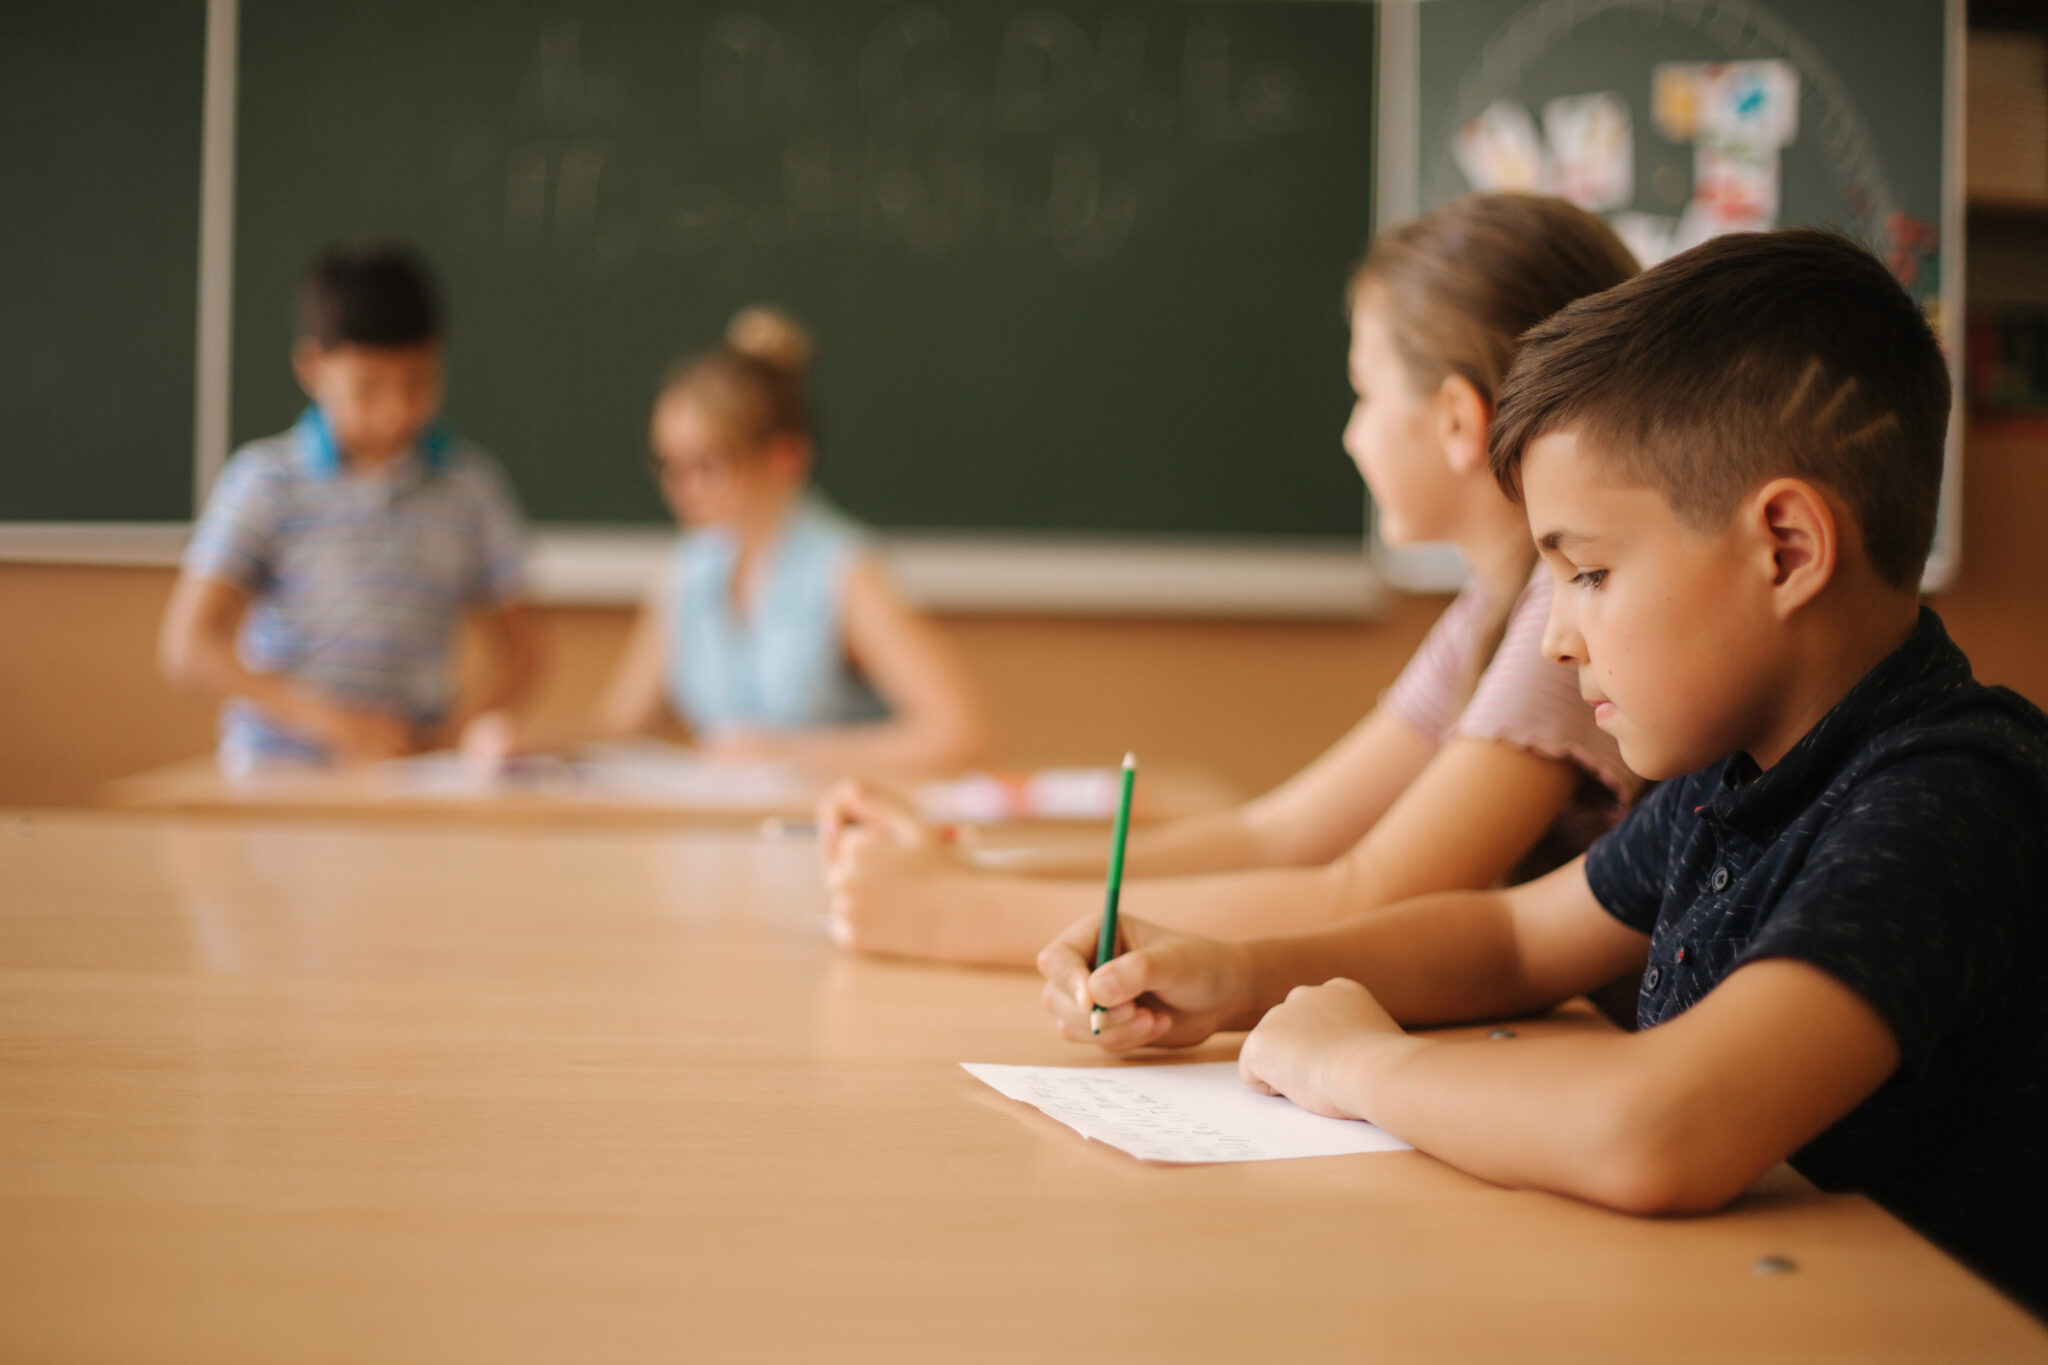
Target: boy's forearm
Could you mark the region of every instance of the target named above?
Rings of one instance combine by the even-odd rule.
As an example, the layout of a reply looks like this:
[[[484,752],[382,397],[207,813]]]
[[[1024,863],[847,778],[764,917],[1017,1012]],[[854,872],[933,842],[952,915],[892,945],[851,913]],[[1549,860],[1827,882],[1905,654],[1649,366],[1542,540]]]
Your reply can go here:
[[[1279,1003],[1293,987],[1346,978],[1362,983],[1392,1016],[1405,1025],[1429,1025],[1526,1014],[1559,1003],[1523,981],[1519,972],[1510,907],[1502,892],[1451,892],[1410,900],[1319,931],[1258,939],[1246,945],[1252,982],[1252,1019]]]
[[[240,658],[236,643],[248,599],[242,589],[218,579],[182,575],[175,586],[158,641],[159,665],[167,682],[218,701],[234,698],[248,701],[281,720],[304,729],[315,729],[322,719],[319,700],[288,677],[251,670]]]
[[[180,654],[173,680],[183,686],[218,700],[237,699],[247,701],[285,723],[309,730],[316,728],[320,718],[318,701],[286,675],[267,673],[251,669],[240,660],[232,643],[203,637],[189,642]]]
[[[498,710],[517,711],[532,691],[536,669],[529,658],[516,667],[505,667],[495,670],[491,682],[470,706],[459,713],[458,720],[465,720],[484,713]]]
[[[538,676],[539,650],[537,618],[534,607],[521,603],[498,609],[490,618],[497,656],[489,673],[489,682],[475,702],[470,715],[495,710],[516,710],[528,697]]]
[[[1123,902],[1130,914],[1176,929],[1213,938],[1237,940],[1327,929],[1375,907],[1355,902],[1342,864],[1319,868],[1261,868],[1181,876],[1146,876],[1124,883]],[[1099,900],[1101,885],[1094,885]]]
[[[1330,1095],[1345,1111],[1384,1127],[1431,1155],[1498,1185],[1549,1190],[1631,1213],[1703,1212],[1726,1202],[1760,1174],[1681,1140],[1685,1124],[1670,1122],[1656,1079],[1643,1074],[1640,1039],[1636,1035],[1606,1034],[1498,1040],[1436,1040],[1393,1034],[1366,1034],[1329,1057]]]

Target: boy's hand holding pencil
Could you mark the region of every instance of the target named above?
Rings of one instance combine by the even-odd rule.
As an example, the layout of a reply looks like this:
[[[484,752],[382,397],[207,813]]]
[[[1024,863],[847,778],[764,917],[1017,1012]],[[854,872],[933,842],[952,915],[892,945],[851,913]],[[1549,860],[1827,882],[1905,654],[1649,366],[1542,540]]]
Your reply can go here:
[[[1147,1046],[1193,1046],[1217,1032],[1250,1028],[1255,1023],[1252,966],[1243,947],[1164,929],[1141,920],[1122,916],[1119,929],[1126,952],[1098,968],[1092,966],[1101,920],[1092,916],[1077,922],[1040,953],[1037,966],[1045,979],[1043,998],[1063,1037],[1071,1041],[1094,1042],[1115,1053]],[[1100,1032],[1091,1031],[1091,1013],[1101,1007]]]
[[[1106,876],[1106,902],[1099,929],[1094,965],[1100,967],[1114,958],[1120,941],[1118,922],[1120,894],[1136,770],[1135,754],[1127,752],[1121,765],[1119,794],[1114,820],[1111,851]],[[1092,1008],[1090,1014],[1090,1035],[1100,1035],[1106,1011],[1099,1005]]]
[[[1223,1028],[1247,1028],[1252,979],[1245,953],[1232,946],[1163,930],[1140,921],[1119,919],[1120,890],[1136,769],[1135,755],[1127,753],[1123,761],[1102,916],[1078,922],[1039,954],[1038,967],[1046,979],[1043,995],[1064,1038],[1093,1041],[1114,1052],[1150,1045],[1183,1046],[1196,1044]],[[1129,944],[1133,950],[1117,956],[1118,945]]]

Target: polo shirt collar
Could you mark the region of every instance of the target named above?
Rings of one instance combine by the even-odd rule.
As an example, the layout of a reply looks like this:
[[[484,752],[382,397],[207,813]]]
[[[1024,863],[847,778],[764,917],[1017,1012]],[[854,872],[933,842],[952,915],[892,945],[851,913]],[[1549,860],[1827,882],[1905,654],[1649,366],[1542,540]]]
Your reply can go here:
[[[344,471],[343,455],[327,420],[316,403],[305,409],[295,426],[294,431],[310,472],[323,479],[338,479]],[[414,444],[413,453],[424,471],[436,474],[445,468],[451,440],[444,426],[437,420],[425,430]]]
[[[1970,666],[1932,609],[1922,605],[1916,626],[1905,642],[1877,664],[1769,771],[1760,773],[1750,755],[1740,752],[1723,761],[1716,774],[1715,792],[1699,812],[1761,843],[1771,840],[1804,809],[1821,796],[1856,751],[1896,725],[1918,715],[1971,682]]]

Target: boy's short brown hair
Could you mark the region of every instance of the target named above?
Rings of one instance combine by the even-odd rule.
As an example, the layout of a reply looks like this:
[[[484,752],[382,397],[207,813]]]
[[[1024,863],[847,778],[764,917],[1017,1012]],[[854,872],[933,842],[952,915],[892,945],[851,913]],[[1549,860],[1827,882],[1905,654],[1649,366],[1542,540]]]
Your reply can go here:
[[[1942,352],[1921,312],[1877,260],[1845,237],[1809,228],[1718,237],[1602,293],[1577,301],[1529,331],[1499,395],[1491,432],[1491,470],[1510,498],[1520,499],[1520,465],[1530,443],[1547,432],[1574,429],[1619,482],[1656,490],[1685,523],[1705,530],[1725,525],[1745,495],[1771,477],[1789,475],[1827,485],[1846,500],[1861,528],[1868,561],[1889,584],[1909,590],[1916,585],[1933,542],[1951,387]]]

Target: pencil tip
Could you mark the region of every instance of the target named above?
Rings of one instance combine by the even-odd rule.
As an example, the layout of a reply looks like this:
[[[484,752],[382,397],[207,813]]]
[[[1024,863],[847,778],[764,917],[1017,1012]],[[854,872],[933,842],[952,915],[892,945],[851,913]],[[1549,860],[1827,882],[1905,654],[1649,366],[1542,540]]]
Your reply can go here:
[[[1122,761],[1122,767],[1125,769],[1134,770],[1136,766],[1136,761],[1134,752],[1127,752]]]

